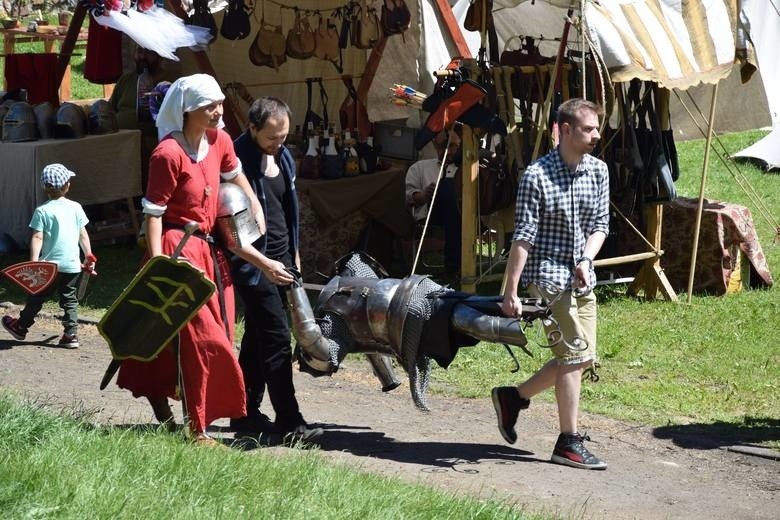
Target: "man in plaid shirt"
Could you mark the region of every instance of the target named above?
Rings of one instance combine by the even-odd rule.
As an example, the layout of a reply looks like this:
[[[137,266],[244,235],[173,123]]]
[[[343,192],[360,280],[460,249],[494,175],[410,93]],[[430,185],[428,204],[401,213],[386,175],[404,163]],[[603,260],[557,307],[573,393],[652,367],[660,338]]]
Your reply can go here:
[[[599,116],[603,114],[601,107],[583,99],[572,99],[559,106],[557,118],[560,140],[558,147],[529,166],[520,180],[516,209],[515,228],[507,269],[507,281],[501,309],[508,316],[520,316],[522,308],[516,291],[521,280],[533,297],[542,297],[553,302],[552,311],[563,337],[551,350],[555,357],[527,380],[516,387],[497,387],[491,392],[500,431],[506,442],[513,443],[518,439],[514,428],[519,411],[528,407],[533,396],[554,385],[558,409],[560,432],[551,460],[556,463],[587,469],[605,469],[607,465],[588,451],[583,444],[588,437],[577,432],[581,379],[584,370],[596,362],[596,298],[590,290],[595,283],[593,259],[601,247],[608,231],[609,183],[607,165],[590,154],[599,142]]]

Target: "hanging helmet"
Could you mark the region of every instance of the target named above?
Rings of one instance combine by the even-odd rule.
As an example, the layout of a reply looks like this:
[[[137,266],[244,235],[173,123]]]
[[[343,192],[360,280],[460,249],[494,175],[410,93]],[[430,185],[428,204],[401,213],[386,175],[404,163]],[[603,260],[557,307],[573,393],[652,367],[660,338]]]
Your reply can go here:
[[[8,110],[3,120],[2,140],[8,142],[20,142],[38,140],[38,133],[35,115],[32,107],[27,102],[15,102]]]
[[[15,101],[7,100],[0,103],[0,140],[2,137],[2,125],[4,118],[8,111],[11,105],[15,103]]]
[[[56,111],[53,105],[47,101],[34,106],[33,109],[35,116],[39,134],[42,139],[49,139],[54,138],[55,134],[54,131],[56,119]]]
[[[89,134],[99,134],[114,133],[118,131],[118,123],[116,113],[110,103],[106,100],[100,99],[95,102],[91,107],[89,111]]]
[[[219,189],[219,198],[215,228],[216,235],[222,245],[228,249],[239,248],[251,244],[261,236],[255,217],[251,212],[251,204],[248,197],[241,188],[232,183],[221,183]]]
[[[56,115],[55,138],[80,138],[85,136],[87,132],[87,114],[81,106],[68,102],[61,104]]]

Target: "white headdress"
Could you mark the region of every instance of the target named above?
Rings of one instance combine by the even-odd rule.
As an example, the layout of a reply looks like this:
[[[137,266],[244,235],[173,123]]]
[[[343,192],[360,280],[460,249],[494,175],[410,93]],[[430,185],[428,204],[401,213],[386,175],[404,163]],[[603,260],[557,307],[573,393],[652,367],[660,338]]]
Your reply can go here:
[[[174,82],[166,92],[156,120],[159,139],[174,131],[182,131],[184,122],[184,113],[193,111],[209,104],[223,101],[225,96],[216,80],[212,76],[205,74],[196,74],[180,78]],[[220,121],[219,128],[223,127],[224,123]]]

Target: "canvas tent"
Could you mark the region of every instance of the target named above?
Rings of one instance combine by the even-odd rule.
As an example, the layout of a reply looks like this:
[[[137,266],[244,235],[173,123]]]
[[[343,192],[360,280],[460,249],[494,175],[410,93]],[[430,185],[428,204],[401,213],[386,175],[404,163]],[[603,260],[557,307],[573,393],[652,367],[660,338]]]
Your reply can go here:
[[[500,48],[515,35],[558,37],[568,8],[584,12],[587,38],[613,74],[613,79],[644,78],[674,87],[687,87],[700,82],[716,83],[728,74],[732,67],[735,47],[734,31],[738,18],[751,27],[759,27],[763,18],[776,21],[777,12],[762,0],[741,0],[739,10],[737,0],[692,0],[681,3],[677,0],[554,0],[544,1],[494,0],[493,9]],[[400,109],[387,102],[387,88],[396,82],[412,85],[428,93],[434,84],[431,72],[447,64],[452,56],[464,53],[464,45],[458,45],[458,37],[463,38],[470,54],[475,55],[479,46],[479,35],[447,26],[446,0],[408,0],[413,24],[404,34],[390,37],[382,47],[373,51],[345,50],[342,70],[360,80],[367,65],[377,69],[370,89],[363,89],[372,121],[408,117],[411,124],[419,123],[420,113],[409,109]],[[269,24],[284,26],[285,32],[291,25],[295,7],[318,12],[324,17],[341,2],[324,3],[312,0],[299,0],[294,3],[283,0],[262,0],[256,3],[252,37],[232,42],[219,38],[200,56],[181,50],[182,68],[185,73],[202,69],[205,56],[222,84],[239,82],[247,86],[253,95],[276,95],[290,102],[296,124],[301,122],[307,107],[304,79],[308,77],[325,77],[328,95],[327,110],[332,119],[346,93],[332,64],[318,60],[289,60],[277,70],[249,64],[248,54],[259,17]],[[470,0],[451,2],[452,12],[460,28]],[[553,55],[558,43],[542,43],[549,46],[543,53]],[[769,40],[779,32],[766,29],[762,33]],[[769,62],[768,68],[772,70],[772,56],[765,60],[759,55],[759,63]],[[325,111],[316,99],[313,110]],[[775,99],[767,105],[776,112],[777,103]],[[218,26],[223,16],[218,12],[215,16]]]

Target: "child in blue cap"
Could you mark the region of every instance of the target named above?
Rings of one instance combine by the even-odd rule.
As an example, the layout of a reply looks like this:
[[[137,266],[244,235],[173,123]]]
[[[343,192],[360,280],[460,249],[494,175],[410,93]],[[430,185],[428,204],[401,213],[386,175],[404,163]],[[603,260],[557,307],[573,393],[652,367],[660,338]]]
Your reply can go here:
[[[88,220],[81,205],[65,197],[70,187],[70,179],[76,174],[61,164],[56,163],[45,166],[42,171],[41,184],[49,200],[35,209],[29,226],[33,231],[30,243],[30,261],[48,261],[56,263],[58,268],[57,280],[50,289],[41,294],[30,296],[18,320],[7,315],[2,317],[2,325],[16,340],[24,340],[29,328],[34,322],[45,301],[51,297],[55,289],[59,297],[59,304],[64,312],[63,320],[64,332],[57,346],[68,348],[76,348],[80,345],[77,338],[78,316],[77,284],[82,268],[79,252],[79,245],[85,256],[85,269],[92,273],[97,258],[92,254],[89,237],[85,227]]]

